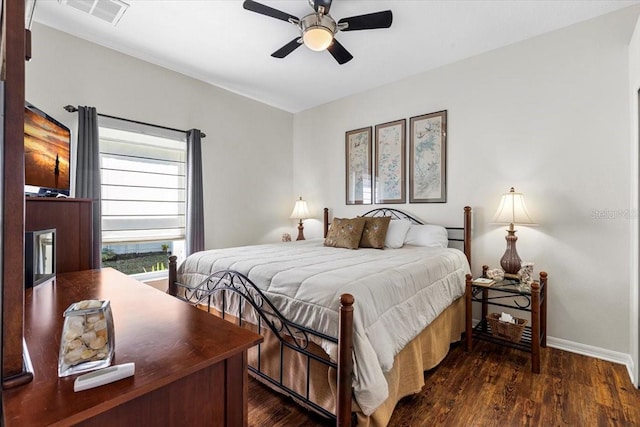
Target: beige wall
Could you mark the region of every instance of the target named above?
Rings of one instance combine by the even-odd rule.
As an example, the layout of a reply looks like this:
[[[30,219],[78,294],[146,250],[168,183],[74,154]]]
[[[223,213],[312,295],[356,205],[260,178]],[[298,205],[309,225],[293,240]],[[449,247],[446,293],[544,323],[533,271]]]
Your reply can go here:
[[[640,139],[638,118],[640,114],[639,108],[640,97],[638,93],[640,89],[640,19],[636,23],[635,30],[629,48],[629,71],[630,115],[630,154],[631,174],[630,209],[634,212],[640,212],[638,193],[640,189],[639,182],[640,171],[639,164],[639,147]],[[637,213],[632,223],[630,252],[632,261],[630,273],[631,277],[630,303],[631,307],[630,326],[631,330],[630,343],[635,375],[634,379],[636,386],[640,384],[640,373],[638,368],[640,360],[639,348],[640,336],[640,308],[639,269],[638,262],[640,238],[638,232],[638,220]]]
[[[448,109],[448,202],[444,204],[417,204],[395,205],[431,222],[460,226],[464,204],[473,206],[473,271],[478,274],[483,263],[496,267],[505,248],[505,227],[490,224],[501,194],[511,186],[525,193],[529,210],[539,227],[519,227],[518,250],[524,261],[534,261],[536,270],[549,272],[549,334],[553,345],[630,363],[630,320],[631,264],[638,262],[630,257],[630,149],[628,74],[628,44],[640,9],[635,7],[537,37],[297,114],[294,120],[294,190],[309,197],[318,213],[324,205],[332,208],[335,216],[362,214],[368,206],[345,206],[344,131],[441,110]]]
[[[66,104],[95,106],[101,113],[181,129],[199,128],[207,134],[202,146],[203,158],[206,248],[224,247],[280,240],[282,231],[294,232],[294,224],[288,218],[295,200],[292,194],[292,114],[263,104],[196,80],[35,23],[33,27],[33,60],[26,65],[26,99],[72,128],[76,127],[76,115],[65,112],[62,108]]]

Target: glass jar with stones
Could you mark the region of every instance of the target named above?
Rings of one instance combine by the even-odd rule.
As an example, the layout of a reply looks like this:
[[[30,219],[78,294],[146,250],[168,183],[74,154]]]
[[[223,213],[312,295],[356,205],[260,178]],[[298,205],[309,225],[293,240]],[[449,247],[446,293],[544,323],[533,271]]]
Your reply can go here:
[[[64,312],[64,322],[62,331],[58,365],[58,376],[63,377],[110,366],[113,358],[115,345],[113,319],[109,300],[84,300],[70,305]]]

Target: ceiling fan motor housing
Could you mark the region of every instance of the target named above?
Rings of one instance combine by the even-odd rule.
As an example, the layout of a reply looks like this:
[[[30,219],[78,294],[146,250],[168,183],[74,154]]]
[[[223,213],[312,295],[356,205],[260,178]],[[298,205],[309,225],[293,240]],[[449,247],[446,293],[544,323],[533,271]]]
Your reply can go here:
[[[320,51],[326,49],[333,40],[333,37],[336,32],[337,27],[336,23],[330,15],[315,13],[307,15],[300,20],[300,28],[305,45],[313,50]]]

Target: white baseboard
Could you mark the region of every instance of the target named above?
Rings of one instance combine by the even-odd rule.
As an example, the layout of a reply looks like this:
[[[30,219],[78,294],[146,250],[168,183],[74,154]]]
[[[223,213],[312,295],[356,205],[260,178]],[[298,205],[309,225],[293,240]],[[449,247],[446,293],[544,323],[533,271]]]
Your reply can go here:
[[[637,387],[638,385],[634,383],[634,366],[632,358],[630,354],[612,351],[610,350],[574,342],[558,338],[551,337],[547,337],[547,346],[550,347],[583,355],[596,358],[614,363],[625,365],[627,369],[631,382]]]
[[[587,345],[553,337],[547,337],[547,347],[553,348],[603,360],[619,364],[626,366],[631,382],[635,387],[639,387],[640,385],[635,383],[635,376],[633,359],[630,354],[612,351],[607,349]],[[473,328],[480,322],[476,319],[473,319]]]

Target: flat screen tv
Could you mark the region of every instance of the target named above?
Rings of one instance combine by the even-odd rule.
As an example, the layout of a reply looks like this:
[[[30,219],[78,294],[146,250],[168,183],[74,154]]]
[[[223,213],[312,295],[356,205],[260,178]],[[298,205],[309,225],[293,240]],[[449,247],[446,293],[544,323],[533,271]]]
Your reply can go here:
[[[29,194],[35,194],[43,196],[69,195],[70,183],[70,132],[69,128],[29,103],[26,103],[25,108],[24,140],[25,144],[25,192]]]

